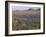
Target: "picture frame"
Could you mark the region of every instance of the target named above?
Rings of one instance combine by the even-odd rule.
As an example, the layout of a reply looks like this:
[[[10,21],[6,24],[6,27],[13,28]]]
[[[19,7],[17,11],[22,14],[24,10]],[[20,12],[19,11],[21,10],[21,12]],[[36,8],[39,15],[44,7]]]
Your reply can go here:
[[[18,35],[35,35],[35,34],[45,34],[45,3],[41,3],[41,2],[25,2],[24,1],[22,2],[22,1],[5,1],[5,36],[18,36]],[[15,21],[15,25],[14,25],[14,23],[13,23],[14,21],[13,21],[14,19],[12,18],[12,15],[14,17],[15,16],[15,18],[17,18],[16,20],[21,20],[23,18],[24,14],[24,13],[27,20],[25,20],[25,18],[22,20],[27,21],[28,20],[28,22],[25,22],[23,23],[23,21],[20,21],[21,22],[21,24],[19,24],[17,23],[16,25],[16,21]],[[30,15],[30,19],[27,19],[27,15]],[[32,20],[32,21],[30,21],[30,24],[28,24],[29,20]],[[26,25],[21,25],[27,23]],[[32,12],[32,10],[35,12]],[[18,17],[21,17],[18,19]],[[32,19],[35,19],[35,20],[32,20]],[[34,21],[36,22],[35,24]],[[31,8],[29,9],[29,8]],[[17,11],[17,10],[19,10]],[[26,15],[26,14],[28,14]],[[35,17],[33,18],[33,17]],[[38,19],[36,20],[36,19]],[[16,26],[14,27],[14,26]],[[24,27],[24,26],[26,26]],[[15,13],[14,12],[15,12]],[[21,15],[21,16],[20,15]],[[23,16],[22,16],[23,15]],[[35,15],[36,15],[36,16]],[[22,16],[22,17],[21,16]],[[28,17],[29,18],[29,17]],[[32,19],[31,18],[32,18]],[[35,19],[36,18],[36,19]],[[33,22],[32,21],[33,21]],[[18,25],[17,24],[18,24]],[[28,24],[28,25],[27,25]],[[14,26],[13,26],[14,25]],[[28,27],[29,26],[29,27]]]

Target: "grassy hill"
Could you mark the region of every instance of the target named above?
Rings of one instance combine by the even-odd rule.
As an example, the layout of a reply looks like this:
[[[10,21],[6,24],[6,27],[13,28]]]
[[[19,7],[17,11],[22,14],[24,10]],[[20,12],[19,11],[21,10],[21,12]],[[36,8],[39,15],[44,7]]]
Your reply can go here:
[[[12,26],[13,28],[11,29],[16,30],[26,30],[31,29],[29,30],[34,29],[40,29],[40,11],[38,10],[15,10],[17,11],[13,11],[12,14]]]

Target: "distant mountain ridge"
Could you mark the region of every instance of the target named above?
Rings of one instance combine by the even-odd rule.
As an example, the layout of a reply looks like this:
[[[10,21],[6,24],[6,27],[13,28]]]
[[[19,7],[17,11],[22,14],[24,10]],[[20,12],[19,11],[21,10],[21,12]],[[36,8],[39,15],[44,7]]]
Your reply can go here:
[[[13,11],[13,16],[17,18],[35,18],[33,17],[37,18],[40,17],[40,11],[33,10],[27,11],[29,10],[23,10],[19,11],[21,10],[15,10],[17,11]]]
[[[19,15],[25,15],[23,14],[33,15],[40,14],[40,11],[32,10],[28,11],[30,10],[15,10],[17,11],[13,11],[12,14]]]

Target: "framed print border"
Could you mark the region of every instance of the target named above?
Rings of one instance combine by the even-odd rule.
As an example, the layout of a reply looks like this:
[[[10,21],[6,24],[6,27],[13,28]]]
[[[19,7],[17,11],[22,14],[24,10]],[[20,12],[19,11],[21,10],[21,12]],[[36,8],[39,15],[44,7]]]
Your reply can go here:
[[[5,1],[5,36],[13,36],[24,35],[30,35],[41,34],[45,34],[45,3],[37,2],[26,2],[22,1],[24,2],[20,1]],[[43,25],[44,23],[43,28],[43,32],[42,33],[38,32],[40,33],[32,33],[20,34],[9,34],[8,31],[8,2],[15,3],[15,2],[20,3],[27,3],[31,4],[29,3],[34,4],[42,4],[43,6]]]

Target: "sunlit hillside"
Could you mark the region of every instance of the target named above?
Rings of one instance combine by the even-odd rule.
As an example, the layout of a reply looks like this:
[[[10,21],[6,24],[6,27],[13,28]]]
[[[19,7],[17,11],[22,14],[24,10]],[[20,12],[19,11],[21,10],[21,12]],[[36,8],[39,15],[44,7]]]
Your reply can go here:
[[[26,11],[22,10],[21,11],[19,10],[15,10],[17,11],[13,11],[13,15],[35,15],[33,16],[41,14],[40,13],[40,11],[32,10],[28,11],[30,10],[24,10]]]

